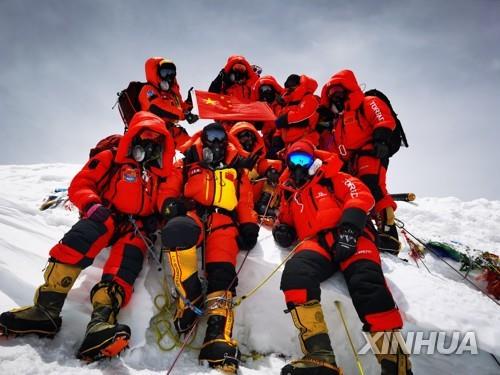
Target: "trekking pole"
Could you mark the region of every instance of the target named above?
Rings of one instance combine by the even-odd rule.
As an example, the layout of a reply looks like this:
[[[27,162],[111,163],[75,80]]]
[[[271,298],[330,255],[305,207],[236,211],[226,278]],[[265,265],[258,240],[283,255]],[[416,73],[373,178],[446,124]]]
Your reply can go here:
[[[177,362],[187,345],[192,335],[196,330],[196,328],[199,322],[200,318],[198,318],[195,323],[186,336],[183,342],[183,343],[174,359],[173,363],[172,363],[167,372],[167,375],[170,375]]]
[[[347,338],[348,338],[353,354],[355,358],[359,374],[364,375],[364,371],[360,360],[357,351],[356,351],[346,322],[344,316],[342,309],[341,302],[337,299],[334,303],[338,311],[345,330]]]
[[[397,201],[412,202],[416,199],[416,195],[413,193],[398,193],[394,194],[390,194],[390,195],[393,199],[393,200]]]
[[[395,219],[402,226],[399,228],[404,228],[405,231],[425,248],[433,254],[450,268],[458,274],[462,278],[464,275],[457,270],[449,263],[445,260],[431,247],[426,244],[421,240],[410,232],[405,228],[405,223],[399,219]],[[500,303],[494,299],[484,290],[475,283],[472,282],[468,277],[464,279],[496,304],[500,307]]]
[[[158,265],[158,271],[162,271],[162,264],[160,258],[156,255],[152,246],[149,240],[143,235],[138,226],[135,219],[134,219],[132,215],[129,215],[129,220],[132,224],[134,228],[134,232],[142,239],[146,246],[150,254],[154,260]]]

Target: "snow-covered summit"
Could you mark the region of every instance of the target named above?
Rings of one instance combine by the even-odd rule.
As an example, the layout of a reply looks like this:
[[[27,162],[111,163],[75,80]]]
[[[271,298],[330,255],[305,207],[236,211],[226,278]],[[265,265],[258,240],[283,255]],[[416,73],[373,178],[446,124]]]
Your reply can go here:
[[[151,374],[166,373],[179,349],[164,353],[158,349],[150,322],[156,311],[152,299],[161,292],[161,273],[154,264],[147,262],[135,286],[135,293],[130,304],[121,311],[119,319],[132,328],[131,348],[119,358],[87,365],[74,358],[91,312],[89,290],[100,277],[100,269],[107,255],[105,250],[89,268],[83,272],[70,294],[63,310],[63,323],[60,333],[53,340],[30,337],[11,339],[0,338],[0,374]],[[475,332],[480,351],[478,355],[418,355],[412,357],[416,374],[499,374],[500,368],[489,353],[500,355],[500,307],[471,286],[434,256],[428,254],[424,260],[431,273],[411,259],[407,261],[383,254],[383,267],[388,283],[405,318],[405,329],[418,331]],[[80,166],[63,164],[0,166],[0,311],[31,303],[35,288],[42,283],[42,270],[46,263],[48,251],[77,219],[77,212],[60,208],[44,211],[38,209],[44,196],[56,188],[66,186]],[[473,249],[479,249],[500,255],[500,201],[477,200],[466,202],[453,198],[418,198],[418,206],[400,203],[397,215],[411,233],[423,240],[457,241]],[[281,353],[291,357],[301,355],[290,316],[284,314],[284,299],[279,289],[280,271],[264,287],[238,307],[236,313],[235,337],[240,341],[242,352]],[[357,349],[365,344],[359,322],[341,275],[336,275],[323,284],[322,301],[339,365],[343,367],[346,374],[356,374],[357,370],[333,301],[341,300]],[[242,295],[250,291],[283,260],[288,252],[276,247],[269,230],[262,229],[257,246],[249,255],[240,275],[238,293]],[[281,356],[271,354],[255,360],[248,359],[241,366],[241,374],[277,374],[286,361]],[[185,350],[171,374],[214,374],[218,373],[199,366],[196,351]],[[367,375],[379,373],[378,366],[372,353],[360,356]],[[199,330],[195,345],[202,340],[203,325]],[[399,255],[407,260],[407,247]]]

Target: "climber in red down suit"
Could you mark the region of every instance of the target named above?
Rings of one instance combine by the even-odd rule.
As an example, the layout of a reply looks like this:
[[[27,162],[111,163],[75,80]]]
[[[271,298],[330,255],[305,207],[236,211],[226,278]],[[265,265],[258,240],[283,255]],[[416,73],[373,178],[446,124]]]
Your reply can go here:
[[[278,221],[273,230],[274,239],[281,247],[289,247],[298,240],[294,255],[286,262],[281,281],[288,310],[299,333],[299,338],[304,357],[285,366],[282,370],[283,375],[320,374],[324,375],[339,374],[320,302],[321,290],[319,285],[339,269],[343,273],[354,305],[366,331],[372,333],[399,330],[403,324],[400,313],[387,286],[382,272],[380,256],[376,246],[374,232],[367,225],[367,217],[374,204],[374,200],[368,188],[358,179],[339,171],[342,164],[335,154],[316,150],[312,143],[304,139],[288,147],[286,158],[287,167],[279,180],[282,191]],[[378,355],[384,374],[411,374],[410,363],[406,355],[400,351],[392,355]],[[396,371],[403,366],[404,372]]]

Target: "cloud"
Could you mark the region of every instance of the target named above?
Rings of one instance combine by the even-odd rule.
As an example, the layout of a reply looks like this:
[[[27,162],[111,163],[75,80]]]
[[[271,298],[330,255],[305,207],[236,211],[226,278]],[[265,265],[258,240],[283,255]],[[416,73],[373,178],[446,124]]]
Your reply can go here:
[[[500,35],[500,3],[496,1],[389,1],[373,2],[313,1],[146,1],[107,1],[20,0],[0,3],[0,105],[2,137],[0,141],[0,163],[70,162],[83,163],[87,157],[88,149],[104,136],[123,131],[117,110],[111,110],[118,91],[126,87],[130,80],[144,80],[144,61],[151,56],[167,56],[177,62],[182,93],[192,86],[205,90],[231,54],[242,54],[282,82],[290,73],[305,73],[318,80],[319,90],[329,76],[342,68],[352,68],[367,88],[376,87],[387,92],[404,122],[411,148],[400,152],[391,163],[389,175],[390,189],[418,190],[423,195],[455,195],[464,199],[482,197],[500,200],[500,179],[493,172],[500,157],[497,141],[499,133],[494,111],[498,103],[500,52],[497,46]]]

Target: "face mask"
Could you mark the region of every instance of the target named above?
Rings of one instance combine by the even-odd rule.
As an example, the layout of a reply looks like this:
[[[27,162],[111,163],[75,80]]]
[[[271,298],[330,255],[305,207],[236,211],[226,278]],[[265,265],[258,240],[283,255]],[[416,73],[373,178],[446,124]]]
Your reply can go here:
[[[160,81],[160,82],[159,86],[162,91],[168,91],[170,89],[170,85],[168,81]]]
[[[254,149],[255,143],[255,138],[253,134],[248,131],[244,131],[238,134],[238,140],[241,145],[245,151],[250,152]]]
[[[296,187],[300,187],[310,180],[311,176],[317,171],[317,167],[310,173],[315,163],[313,156],[305,152],[299,151],[290,154],[287,161],[288,167],[290,170],[290,175],[295,184]]]
[[[334,114],[340,114],[344,111],[345,107],[345,103],[348,97],[347,92],[343,89],[336,89],[330,96],[331,109]]]
[[[276,93],[274,89],[270,86],[266,85],[264,85],[260,87],[259,92],[259,99],[268,103],[273,103],[276,97]]]
[[[223,144],[213,144],[209,146],[205,146],[202,151],[202,156],[204,161],[209,164],[218,163],[223,161],[225,157],[225,145]]]
[[[229,80],[233,83],[242,84],[246,82],[247,78],[246,71],[245,73],[239,72],[231,72],[229,75]]]
[[[161,146],[153,143],[149,141],[141,141],[133,147],[132,150],[132,156],[134,160],[140,163],[144,163],[161,158]]]

